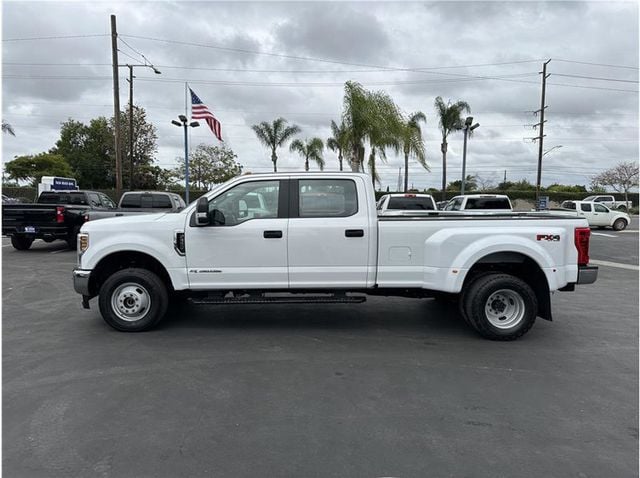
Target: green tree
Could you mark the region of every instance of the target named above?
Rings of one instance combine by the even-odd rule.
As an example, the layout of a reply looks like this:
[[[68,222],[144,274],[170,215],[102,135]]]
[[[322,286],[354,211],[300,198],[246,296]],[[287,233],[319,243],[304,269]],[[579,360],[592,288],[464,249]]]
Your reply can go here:
[[[449,101],[446,105],[439,95],[435,100],[434,105],[439,118],[439,125],[442,137],[442,141],[441,146],[443,170],[442,175],[442,200],[445,200],[446,196],[445,188],[446,184],[446,158],[448,146],[447,140],[450,133],[462,129],[464,125],[461,113],[466,112],[470,113],[470,107],[465,101],[459,101],[453,104]]]
[[[376,157],[386,160],[386,148],[392,148],[398,153],[400,146],[400,140],[403,126],[400,112],[388,94],[380,91],[374,92],[367,91],[358,83],[349,81],[345,83],[345,92],[343,102],[343,120],[346,127],[350,145],[349,160],[354,171],[364,170],[365,141],[369,141],[370,151],[368,163],[374,183],[380,180],[376,171]]]
[[[343,162],[344,154],[349,147],[349,135],[344,121],[342,121],[339,127],[332,119],[331,124],[332,136],[328,138],[326,144],[328,149],[338,153],[339,166],[339,170],[343,172]]]
[[[71,167],[73,176],[83,188],[108,188],[113,186],[115,181],[114,167],[115,163],[113,132],[109,124],[109,120],[103,116],[90,120],[89,126],[72,119],[68,120],[61,125],[60,137],[50,152],[62,155]]]
[[[130,127],[129,110],[122,111],[120,115],[121,127],[122,134],[123,160],[122,171],[124,184],[129,184],[130,189],[142,188],[139,182],[149,180],[140,176],[149,168],[140,168],[143,166],[151,166],[154,160],[157,149],[157,130],[155,126],[147,121],[146,112],[144,108],[134,105],[133,110],[133,128]],[[115,123],[114,118],[111,118],[110,124],[113,131]],[[130,142],[133,141],[133,156],[131,156]]]
[[[277,156],[276,152],[277,148],[282,147],[291,137],[300,132],[300,128],[295,125],[287,126],[287,120],[281,117],[279,117],[271,123],[263,122],[252,126],[252,128],[260,142],[271,150],[271,159],[273,163],[274,172],[277,172]]]
[[[585,193],[588,191],[584,185],[565,185],[555,183],[543,189],[548,192],[562,192],[581,193]]]
[[[401,145],[404,156],[404,166],[405,170],[404,179],[404,192],[408,191],[408,180],[409,158],[412,154],[416,158],[420,165],[428,171],[429,169],[426,163],[426,157],[420,122],[426,122],[426,116],[421,111],[410,114],[403,126],[401,140]]]
[[[476,191],[478,188],[478,184],[475,175],[467,175],[465,181],[465,191]],[[461,191],[462,181],[457,179],[456,181],[450,182],[447,186],[447,191]]]
[[[631,189],[638,187],[639,173],[639,168],[638,163],[634,161],[628,162],[621,162],[614,167],[604,171],[592,178],[592,187],[609,187],[620,193],[624,193],[626,202],[628,202],[628,194]]]
[[[61,155],[48,153],[41,153],[36,155],[28,155],[16,157],[15,159],[6,163],[5,168],[6,173],[9,178],[19,181],[29,181],[32,187],[37,186],[43,176],[72,177],[72,171],[69,165]]]
[[[198,145],[189,157],[189,165],[190,185],[195,185],[197,189],[211,189],[213,185],[222,183],[241,174],[243,166],[236,161],[237,156],[231,149],[224,146],[216,146],[208,145],[203,143]],[[173,174],[176,179],[185,180],[185,171],[184,158],[179,158],[179,163]]]
[[[304,141],[297,139],[292,142],[290,146],[290,151],[299,153],[305,159],[305,171],[309,171],[309,160],[315,161],[318,165],[321,171],[324,169],[325,163],[323,157],[323,152],[324,146],[322,140],[318,136]]]

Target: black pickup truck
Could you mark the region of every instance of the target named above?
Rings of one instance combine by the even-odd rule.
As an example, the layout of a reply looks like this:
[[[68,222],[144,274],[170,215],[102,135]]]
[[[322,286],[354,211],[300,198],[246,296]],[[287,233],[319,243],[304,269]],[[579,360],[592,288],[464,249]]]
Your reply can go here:
[[[88,213],[92,211],[106,211],[115,209],[116,205],[109,197],[102,193],[91,191],[51,191],[41,193],[36,203],[32,204],[2,204],[2,234],[10,236],[13,247],[18,250],[28,250],[35,239],[42,239],[46,242],[51,242],[58,239],[65,240],[71,249],[76,249],[76,236]]]

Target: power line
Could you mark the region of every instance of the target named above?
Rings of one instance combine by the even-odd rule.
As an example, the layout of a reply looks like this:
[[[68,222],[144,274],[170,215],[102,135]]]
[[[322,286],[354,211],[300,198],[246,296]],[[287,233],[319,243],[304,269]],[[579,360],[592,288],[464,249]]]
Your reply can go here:
[[[576,75],[566,74],[553,73],[553,76],[567,77],[574,78],[589,79],[603,81],[621,82],[638,84],[638,80],[631,80],[621,79],[607,78],[587,76]]]
[[[597,66],[626,69],[638,70],[638,66],[630,66],[622,65],[606,64],[591,62],[580,61],[563,59],[559,59],[553,58],[554,62],[555,61],[578,64]]]
[[[85,35],[76,35],[54,36],[35,37],[15,38],[4,39],[1,41],[6,42],[28,41],[43,40],[69,39],[85,38],[100,37],[106,37],[111,36],[108,34],[89,34]]]

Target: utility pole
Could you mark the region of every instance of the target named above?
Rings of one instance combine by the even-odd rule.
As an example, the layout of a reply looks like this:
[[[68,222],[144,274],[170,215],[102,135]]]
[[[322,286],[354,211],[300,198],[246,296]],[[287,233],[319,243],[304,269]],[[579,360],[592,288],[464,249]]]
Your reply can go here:
[[[114,116],[115,128],[114,132],[115,146],[115,155],[116,195],[119,199],[122,191],[122,154],[121,147],[120,124],[120,112],[119,89],[118,56],[116,22],[116,15],[111,15],[112,58],[113,70],[114,110]]]
[[[134,141],[133,122],[133,65],[127,65],[129,69],[129,157],[130,169],[129,190],[133,190],[133,167],[134,161],[133,157],[134,149],[133,145]]]
[[[538,200],[540,191],[541,183],[543,149],[545,114],[545,110],[547,107],[545,104],[546,80],[548,77],[547,72],[547,64],[551,61],[550,59],[543,63],[542,80],[541,107],[540,105],[540,121],[537,125],[539,126],[538,147],[539,145],[536,191],[536,201]]]

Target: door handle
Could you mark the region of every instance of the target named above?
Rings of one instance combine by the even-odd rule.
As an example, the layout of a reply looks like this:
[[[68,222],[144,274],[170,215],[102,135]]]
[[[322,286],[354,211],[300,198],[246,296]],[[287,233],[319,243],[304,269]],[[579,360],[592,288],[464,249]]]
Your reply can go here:
[[[364,230],[360,229],[348,229],[346,230],[345,231],[345,237],[363,237],[364,235]]]
[[[263,232],[263,236],[265,239],[274,238],[281,238],[284,236],[283,235],[282,231],[276,230],[272,231],[265,231]]]

